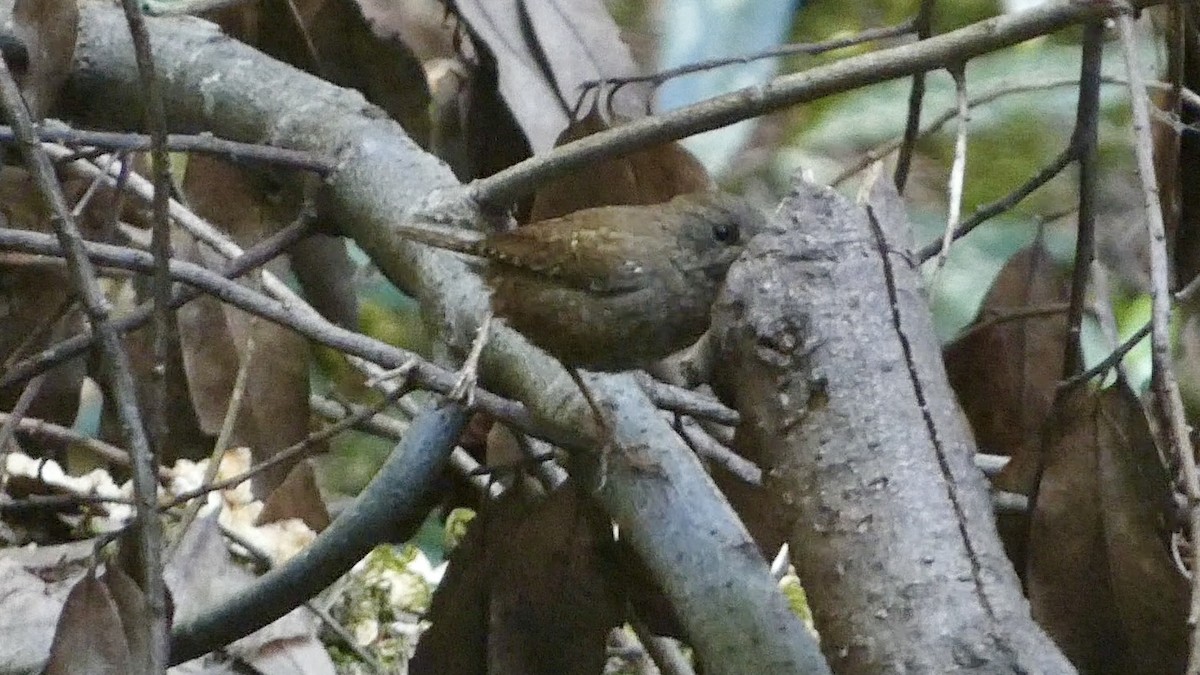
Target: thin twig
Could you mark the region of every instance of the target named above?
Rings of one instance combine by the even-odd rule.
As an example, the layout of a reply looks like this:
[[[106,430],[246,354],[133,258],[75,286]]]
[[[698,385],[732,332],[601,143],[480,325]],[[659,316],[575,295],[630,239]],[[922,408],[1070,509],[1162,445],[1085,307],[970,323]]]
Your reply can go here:
[[[740,414],[710,396],[681,387],[664,382],[642,372],[638,372],[635,376],[640,387],[657,407],[668,411],[714,422],[728,426],[735,426],[740,423]]]
[[[18,499],[0,501],[0,512],[6,512],[26,510],[36,510],[41,511],[52,510],[59,511],[77,508],[82,505],[93,504],[97,505],[116,504],[131,506],[135,505],[135,500],[125,497],[96,495],[92,494],[72,493],[68,494],[38,495],[34,494]]]
[[[718,441],[710,435],[693,419],[685,418],[678,428],[681,438],[700,456],[723,468],[737,478],[750,485],[762,485],[762,472],[761,468]]]
[[[483,466],[461,447],[456,447],[452,452],[450,460],[451,466],[474,487],[487,497],[496,500],[504,491],[504,486],[490,479]],[[378,436],[395,442],[402,439],[408,428],[408,423],[380,413],[363,418],[353,426],[356,430]],[[345,403],[314,395],[310,397],[310,406],[313,412],[331,422],[337,422],[349,415],[368,410],[365,406],[351,403]]]
[[[165,670],[164,659],[167,642],[166,599],[161,560],[162,528],[155,510],[156,490],[156,465],[136,398],[136,387],[127,355],[110,318],[110,306],[99,286],[94,269],[85,252],[83,238],[71,214],[51,163],[36,136],[20,91],[3,59],[0,55],[0,103],[19,140],[22,155],[43,201],[52,214],[52,222],[59,245],[67,260],[72,279],[100,346],[100,354],[126,445],[131,450],[133,462],[132,473],[136,510],[134,537],[140,567],[139,580],[145,599],[146,620],[140,628],[151,651],[163,658],[153,658],[154,672]]]
[[[72,216],[78,218],[82,215],[89,205],[92,198],[97,194],[102,181],[102,176],[99,175],[92,178],[89,182],[88,188],[75,204],[72,210]],[[116,157],[114,154],[111,161],[115,161]]]
[[[153,450],[161,451],[169,435],[167,412],[169,371],[173,366],[171,357],[173,326],[170,304],[172,289],[169,268],[171,249],[168,207],[171,185],[169,157],[166,146],[167,128],[161,85],[156,74],[149,36],[138,0],[121,0],[132,40],[144,104],[144,122],[148,128],[151,144],[150,153],[154,187],[152,215],[152,249],[155,260],[153,283],[154,330],[153,335],[153,366],[149,372],[151,398],[149,426]],[[146,609],[150,625],[145,665],[148,673],[166,673],[169,646],[168,611],[164,589],[146,589]]]
[[[207,134],[168,134],[165,147],[172,152],[182,152],[215,156],[237,164],[263,164],[282,168],[309,171],[321,176],[329,175],[334,169],[334,161],[305,152],[266,145],[239,142],[220,138]],[[87,146],[108,151],[141,152],[151,149],[150,136],[143,134],[85,130],[76,129],[56,121],[35,128],[40,141],[75,146]],[[10,145],[16,143],[12,127],[0,125],[0,145]],[[93,158],[73,151],[72,160]]]
[[[168,206],[171,217],[179,226],[228,260],[232,260],[244,254],[244,250],[225,233],[176,200],[171,199]],[[265,269],[260,275],[265,292],[298,311],[314,316],[321,316],[314,308],[275,274]],[[133,172],[128,179],[128,188],[133,195],[144,201],[148,201],[153,195],[153,188],[146,179]],[[88,162],[81,162],[79,168],[89,174],[100,169],[95,164]],[[61,148],[50,147],[49,151],[53,155],[63,152]],[[308,204],[301,208],[302,214],[311,210]],[[111,178],[113,170],[107,172]]]
[[[173,277],[244,311],[292,329],[321,344],[391,368],[413,360],[412,378],[415,383],[442,394],[449,394],[457,380],[457,375],[408,351],[341,327],[308,310],[264,296],[201,266],[176,260],[171,263]],[[567,431],[549,428],[537,422],[523,404],[477,388],[473,409],[484,410],[525,432],[567,449],[585,449],[590,447],[586,439]],[[92,256],[103,265],[146,271],[151,262],[143,251],[86,241],[85,255]],[[33,232],[0,228],[0,249],[16,250],[45,255],[60,255],[60,249],[48,236]],[[0,386],[21,377],[0,376]],[[82,338],[79,342],[87,344],[87,338]]]
[[[29,381],[25,386],[7,417],[0,426],[0,489],[6,488],[8,475],[6,458],[10,451],[10,443],[15,446],[13,439],[17,426],[27,413],[44,383],[47,375],[43,374]]]
[[[1106,373],[1119,364],[1128,353],[1150,334],[1152,322],[1147,322],[1099,363],[1088,369],[1072,376],[1058,384],[1058,390],[1064,391]]]
[[[224,278],[234,279],[274,258],[291,245],[311,233],[315,215],[305,210],[294,222],[251,247],[245,254],[230,262],[216,273]],[[28,359],[5,367],[0,375],[0,388],[19,383],[83,353],[95,342],[97,336],[87,333],[72,337],[44,349]],[[113,322],[114,328],[120,333],[130,332],[146,324],[152,315],[151,303],[144,303]],[[184,287],[176,290],[172,297],[172,307],[177,308],[200,295],[200,291],[194,288]]]
[[[987,318],[972,325],[954,337],[952,341],[956,342],[967,338],[983,331],[1005,323],[1066,313],[1070,305],[1066,303],[1055,303],[1049,305],[1026,307],[1022,307],[1004,311],[990,310]]]
[[[940,249],[935,262],[933,271],[935,275],[944,267],[952,240],[960,218],[967,160],[967,138],[970,115],[966,85],[965,64],[960,64],[949,69],[955,84],[958,124],[953,158],[948,187],[948,209],[947,222]]]
[[[893,177],[893,181],[899,194],[903,194],[905,189],[917,138],[925,91],[926,71],[920,71],[914,74],[910,90],[905,129],[900,147],[900,153]],[[914,20],[918,41],[927,40],[931,35],[931,22],[934,0],[922,0],[918,13]]]
[[[1078,86],[1078,79],[1072,77],[1030,81],[1024,79],[1003,81],[983,93],[972,97],[968,104],[970,108],[975,108],[1007,96],[1038,92],[1057,88]],[[863,153],[856,162],[846,167],[828,182],[835,187],[901,148],[904,138],[899,136],[879,144]],[[947,108],[930,122],[922,126],[917,136],[918,140],[938,131],[947,123],[958,116],[958,105]],[[1183,103],[1193,110],[1200,111],[1200,95],[1186,88],[1181,91]],[[1161,91],[1172,91],[1172,84],[1160,81],[1146,81],[1147,87]],[[1125,78],[1102,76],[1101,81],[1104,85],[1127,86]]]
[[[1081,329],[1091,264],[1095,254],[1095,209],[1098,174],[1098,134],[1100,75],[1102,63],[1104,27],[1100,21],[1085,25],[1082,43],[1080,85],[1076,121],[1072,139],[1072,146],[1079,168],[1078,222],[1068,317],[1068,323],[1062,377],[1066,380],[1083,369]]]
[[[66,442],[91,452],[104,461],[126,467],[130,466],[131,462],[128,451],[88,436],[69,428],[37,418],[24,417],[16,421],[16,428],[24,434],[39,435],[56,440]],[[158,478],[164,482],[171,480],[175,473],[167,467],[158,467]],[[0,412],[0,424],[6,423],[14,417],[8,413]]]
[[[385,398],[374,405],[349,415],[325,428],[309,435],[267,459],[254,465],[242,473],[219,481],[209,482],[198,488],[180,493],[161,507],[164,509],[171,508],[216,491],[239,485],[264,471],[288,461],[297,460],[312,452],[313,448],[381,411],[393,403],[393,399]]]
[[[1130,84],[1134,145],[1147,219],[1152,306],[1151,321],[1151,356],[1153,368],[1152,387],[1155,413],[1160,417],[1160,429],[1165,436],[1166,448],[1179,464],[1187,497],[1189,531],[1192,543],[1200,541],[1200,480],[1184,408],[1172,362],[1169,324],[1171,311],[1170,266],[1163,216],[1156,183],[1148,98],[1140,82],[1143,76],[1132,16],[1121,14],[1116,21]],[[1191,632],[1187,674],[1200,673],[1200,631],[1196,630],[1200,614],[1200,574],[1193,574],[1188,624]],[[1194,546],[1192,570],[1200,569],[1200,546]]]
[[[256,343],[254,335],[257,317],[251,317],[247,327],[244,346],[241,352],[241,359],[220,431],[214,444],[201,484],[209,485],[216,479],[222,460],[229,446],[241,410]],[[169,547],[168,559],[172,556],[187,530],[195,520],[202,506],[201,502],[197,501],[192,503],[185,512],[177,529],[178,534]]]
[[[1010,209],[1057,175],[1070,164],[1074,157],[1074,147],[1068,147],[1033,177],[1007,195],[976,210],[974,214],[955,229],[953,235],[953,240],[959,239],[986,221]],[[923,263],[934,257],[941,248],[940,242],[935,241],[917,251],[916,258],[919,262]]]
[[[648,74],[604,79],[585,80],[578,86],[585,91],[595,88],[624,86],[630,84],[649,82],[657,86],[671,79],[692,73],[710,70],[730,65],[747,64],[758,60],[798,55],[817,55],[843,48],[904,35],[914,30],[914,21],[906,21],[897,25],[868,29],[853,35],[812,43],[802,43],[782,45],[751,54],[703,60]]]

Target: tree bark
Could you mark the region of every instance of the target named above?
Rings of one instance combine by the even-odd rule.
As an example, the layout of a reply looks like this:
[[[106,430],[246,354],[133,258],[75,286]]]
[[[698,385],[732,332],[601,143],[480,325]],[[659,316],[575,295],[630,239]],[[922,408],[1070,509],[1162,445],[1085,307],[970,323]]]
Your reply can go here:
[[[865,203],[852,204],[830,189],[799,182],[776,215],[777,232],[755,238],[743,260],[731,272],[715,321],[725,357],[719,383],[735,400],[744,419],[739,440],[763,458],[765,483],[779,517],[787,519],[792,557],[807,591],[829,663],[839,673],[920,672],[1069,673],[1075,670],[1031,618],[1017,578],[998,539],[984,477],[973,465],[974,441],[947,381],[919,272],[910,261],[911,238],[901,200],[888,180],[878,179]]]

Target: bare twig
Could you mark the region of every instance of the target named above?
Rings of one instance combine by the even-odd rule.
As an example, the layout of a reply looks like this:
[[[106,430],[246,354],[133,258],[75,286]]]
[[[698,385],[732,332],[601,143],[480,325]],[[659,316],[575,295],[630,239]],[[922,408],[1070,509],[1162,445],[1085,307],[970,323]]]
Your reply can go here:
[[[949,68],[955,84],[958,126],[948,189],[948,208],[947,223],[943,236],[940,250],[935,261],[933,273],[935,274],[944,267],[951,243],[960,218],[967,160],[967,137],[970,115],[966,86],[965,63]]]
[[[26,417],[15,421],[16,428],[23,433],[42,436],[66,442],[89,451],[104,461],[126,467],[130,466],[131,462],[128,452],[123,449],[85,435],[72,429],[37,418]],[[158,476],[161,481],[171,480],[175,473],[169,468],[159,467]],[[15,418],[10,413],[0,412],[0,425]]]
[[[257,318],[252,316],[247,326],[244,346],[241,352],[239,365],[223,421],[207,465],[201,484],[206,486],[213,483],[218,473],[221,462],[229,446],[242,405],[244,395],[248,382],[248,377],[256,346],[254,335]],[[178,534],[169,548],[168,558],[173,555],[184,535],[196,518],[202,506],[202,502],[196,501],[191,504],[184,514],[177,530]]]
[[[680,435],[697,454],[723,468],[747,484],[762,485],[762,470],[757,465],[738,454],[708,434],[695,420],[685,419],[678,427]]]
[[[220,275],[197,265],[176,260],[171,263],[173,277],[249,313],[290,328],[319,343],[339,351],[347,352],[367,360],[393,367],[414,359],[413,381],[428,389],[444,394],[450,392],[456,380],[455,374],[423,359],[415,354],[338,326],[318,316],[313,316],[227,280]],[[478,388],[473,408],[486,411],[510,424],[515,428],[564,448],[580,450],[590,447],[584,438],[539,424],[521,403]],[[153,262],[143,251],[86,241],[85,255],[93,257],[101,264],[128,268],[143,272],[150,270]],[[60,255],[60,248],[46,235],[22,230],[0,229],[0,249],[21,250],[46,255]]]
[[[20,91],[7,65],[0,55],[0,102],[20,142],[21,152],[41,198],[52,214],[52,221],[59,244],[67,260],[72,279],[99,343],[101,356],[126,445],[132,452],[134,493],[137,504],[134,534],[140,567],[139,576],[146,603],[147,620],[141,628],[152,652],[165,651],[167,637],[165,584],[163,580],[161,559],[162,529],[155,509],[156,489],[155,461],[136,400],[136,387],[128,359],[110,317],[110,307],[98,284],[93,266],[86,255],[82,236],[72,216],[49,159],[37,139]],[[153,672],[166,670],[160,658],[153,661],[159,664]]]
[[[868,29],[854,35],[812,43],[787,44],[751,54],[699,61],[649,74],[615,78],[585,80],[578,86],[584,91],[595,88],[608,87],[619,87],[634,83],[650,82],[656,86],[676,77],[731,65],[745,64],[764,59],[798,55],[816,55],[856,45],[900,36],[913,31],[914,21],[907,21],[897,25]]]
[[[0,491],[7,485],[6,457],[10,451],[10,444],[17,446],[13,439],[18,424],[25,416],[40,390],[45,380],[44,374],[29,381],[23,389],[12,409],[0,425]]]
[[[914,74],[910,91],[905,129],[900,147],[900,152],[893,178],[898,193],[903,194],[905,189],[920,122],[925,90],[925,71],[919,71]],[[918,13],[914,20],[918,41],[927,40],[931,35],[931,22],[934,0],[922,0]]]
[[[153,341],[153,364],[149,376],[154,402],[151,406],[149,426],[153,450],[160,450],[169,433],[169,423],[167,419],[168,371],[172,366],[171,358],[173,327],[170,305],[172,287],[168,265],[171,257],[170,230],[168,207],[171,184],[169,157],[166,146],[167,126],[160,82],[156,74],[149,36],[138,0],[121,0],[133,43],[144,102],[144,122],[148,128],[151,144],[150,152],[154,186],[152,217],[152,249],[155,260],[153,279],[154,336]],[[167,607],[164,588],[145,589],[149,628],[145,665],[148,673],[165,673],[169,648]]]
[[[34,494],[18,499],[6,500],[0,503],[0,512],[6,512],[32,510],[45,511],[50,510],[59,511],[76,509],[82,505],[89,504],[99,505],[110,504],[135,505],[135,500],[124,497],[77,493],[68,494]]]
[[[311,231],[314,215],[310,212],[303,212],[296,221],[250,248],[246,254],[232,261],[217,273],[226,278],[237,278],[248,271],[264,264]],[[44,349],[29,359],[5,367],[0,375],[0,387],[9,386],[28,379],[82,353],[91,346],[96,339],[91,333],[75,336]],[[137,329],[149,321],[153,310],[149,303],[145,303],[113,322],[115,330],[122,334]],[[176,290],[172,298],[172,307],[176,308],[200,295],[200,290],[185,287]]]
[[[644,373],[637,373],[637,380],[639,385],[659,408],[673,412],[711,421],[728,426],[736,426],[740,421],[740,414],[735,410],[729,408],[710,396],[664,382]]]
[[[954,341],[963,340],[984,330],[1009,322],[1055,315],[1067,312],[1069,308],[1068,303],[1056,303],[1051,305],[1023,307],[1002,311],[989,310],[989,314],[983,321],[973,324],[955,337]]]
[[[483,494],[492,499],[498,498],[504,491],[503,485],[490,479],[483,466],[461,447],[457,447],[451,452],[450,465],[473,486]],[[364,418],[353,426],[357,430],[394,441],[401,440],[408,428],[408,424],[392,417],[379,413]],[[338,402],[316,395],[310,397],[310,406],[315,413],[332,422],[336,422],[352,414],[367,410],[365,406],[355,404]]]
[[[1063,381],[1058,386],[1060,391],[1072,388],[1083,382],[1104,374],[1119,364],[1128,353],[1150,334],[1152,323],[1147,322],[1105,358],[1094,366]]]
[[[970,108],[975,108],[1006,96],[1030,93],[1052,89],[1078,86],[1078,79],[1073,77],[1029,81],[1025,79],[1003,81],[986,91],[970,98],[968,104]],[[846,167],[830,181],[830,185],[837,186],[901,148],[904,137],[895,137],[868,150],[854,163]],[[958,114],[958,105],[947,108],[931,121],[920,128],[918,140],[938,131],[948,122],[956,118]],[[1181,90],[1182,100],[1189,108],[1200,111],[1200,95],[1185,88]],[[1161,91],[1173,91],[1172,84],[1160,81],[1146,81],[1147,87]],[[1106,85],[1128,86],[1124,78],[1103,76],[1100,81]]]
[[[1200,540],[1200,479],[1178,383],[1172,364],[1169,323],[1171,310],[1170,267],[1162,210],[1156,184],[1148,100],[1141,82],[1143,77],[1132,17],[1122,14],[1116,20],[1130,84],[1135,155],[1142,188],[1148,235],[1152,307],[1151,326],[1152,391],[1155,403],[1153,409],[1161,421],[1159,426],[1165,436],[1166,448],[1179,464],[1187,497],[1188,524],[1192,543]],[[1192,675],[1200,672],[1200,631],[1196,630],[1200,615],[1200,574],[1194,574],[1192,580],[1192,596],[1188,622],[1191,632],[1187,672]],[[1194,546],[1192,569],[1200,569],[1200,546]]]
[[[952,238],[956,240],[966,235],[976,227],[990,219],[1010,209],[1061,172],[1074,158],[1074,147],[1068,147],[1033,177],[1007,195],[976,210],[974,214],[955,229]],[[941,247],[940,242],[935,241],[917,251],[916,258],[919,262],[925,262],[937,255]]]
[[[1099,21],[1085,25],[1082,46],[1080,85],[1076,120],[1072,141],[1075,158],[1079,165],[1079,201],[1077,233],[1068,317],[1068,326],[1062,377],[1066,379],[1083,369],[1081,345],[1081,328],[1091,263],[1095,254],[1095,205],[1097,186],[1097,144],[1100,80],[1104,27]]]
[[[254,465],[242,473],[219,481],[211,481],[206,472],[206,483],[198,488],[180,493],[161,507],[165,509],[174,507],[210,493],[238,485],[252,478],[259,473],[286,462],[301,458],[313,451],[314,447],[369,418],[375,415],[394,402],[392,398],[385,398],[374,405],[348,415],[331,425],[300,440],[267,459]]]
[[[335,164],[330,160],[299,151],[260,144],[243,143],[215,137],[209,134],[169,134],[166,141],[168,151],[212,155],[238,164],[264,164],[284,168],[308,171],[324,176],[332,172]],[[58,122],[36,127],[37,137],[44,142],[104,149],[108,151],[141,152],[151,148],[150,137],[143,134],[85,130],[76,129]],[[0,125],[0,144],[16,143],[12,127]],[[88,159],[75,152],[71,159]]]

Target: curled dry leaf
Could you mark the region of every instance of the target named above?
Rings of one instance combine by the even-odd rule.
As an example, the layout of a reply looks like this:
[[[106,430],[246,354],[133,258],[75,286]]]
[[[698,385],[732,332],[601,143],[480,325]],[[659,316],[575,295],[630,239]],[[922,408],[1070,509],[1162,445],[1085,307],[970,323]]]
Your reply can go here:
[[[1035,480],[1040,453],[1040,434],[1045,418],[1049,414],[1063,362],[1067,329],[1066,311],[1006,320],[1017,312],[1060,305],[1069,298],[1069,281],[1056,267],[1044,248],[1036,243],[1014,254],[1002,269],[984,299],[975,322],[959,338],[942,350],[948,376],[982,452],[1011,456],[1010,462],[992,482],[996,488],[1029,496]],[[1025,569],[1025,547],[1028,534],[1028,514],[1007,512],[996,519],[1006,551],[1019,573]]]
[[[974,323],[943,352],[949,378],[983,452],[1012,456],[1002,489],[1027,494],[1033,481],[1040,429],[1049,411],[1061,373],[1067,330],[1066,311],[1062,307],[1069,297],[1069,282],[1039,243],[1015,253],[1001,270],[984,299]],[[1046,308],[1048,313],[1022,316],[1017,313]]]
[[[638,71],[627,46],[621,39],[618,29],[602,0],[455,0],[454,9],[469,28],[478,48],[486,48],[494,58],[499,78],[497,88],[535,154],[548,151],[569,120],[569,115],[583,91],[581,86],[584,81],[633,75]],[[631,86],[621,88],[613,98],[612,111],[619,116],[630,117],[646,114],[649,88]]]
[[[122,675],[140,670],[134,668],[135,661],[122,622],[121,612],[107,584],[96,576],[93,569],[76,584],[67,597],[58,622],[45,671],[46,675],[67,675],[77,673]]]
[[[183,364],[203,431],[215,435],[224,421],[238,370],[244,363],[249,370],[231,444],[251,447],[256,462],[264,460],[308,435],[309,353],[307,342],[294,332],[266,321],[252,319],[244,313],[207,298],[188,303],[198,307],[190,313],[186,308],[178,315]],[[183,183],[196,213],[229,230],[230,236],[245,247],[269,230],[293,219],[297,201],[286,199],[294,185],[283,185],[286,207],[274,205],[272,190],[252,173],[209,158],[192,157]],[[254,479],[255,495],[266,496],[285,479],[292,464],[284,464],[262,474]],[[278,259],[266,267],[278,275],[286,270]],[[192,251],[201,261],[217,262],[200,251]]]
[[[580,496],[576,487],[568,482],[542,500],[513,488],[471,523],[465,538],[456,550],[443,582],[435,593],[430,614],[433,625],[420,641],[410,668],[413,675],[489,672],[536,673],[600,673],[605,660],[605,638],[618,617],[598,552],[610,535],[608,522],[590,501]]]
[[[1188,584],[1175,565],[1170,550],[1174,507],[1170,477],[1164,466],[1140,403],[1126,387],[1115,387],[1103,392],[1102,431],[1097,434],[1099,503],[1114,600],[1129,653],[1127,661],[1118,665],[1120,672],[1132,675],[1183,672],[1188,631],[1185,622],[1190,591]]]
[[[332,520],[321,497],[311,462],[303,460],[294,465],[283,482],[270,494],[264,502],[262,511],[257,519],[256,524],[270,523],[295,518],[302,520],[309,528],[318,533],[325,529]]]
[[[1032,512],[1026,578],[1032,613],[1081,672],[1132,675],[1181,672],[1186,654],[1186,627],[1187,585],[1168,557],[1165,509],[1169,484],[1139,402],[1121,385],[1097,393],[1080,387],[1063,394],[1048,424],[1045,469]]]
[[[716,187],[704,167],[695,156],[676,142],[669,142],[615,159],[605,161],[547,183],[536,192],[529,221],[539,221],[562,216],[577,210],[608,205],[645,205],[665,202],[680,194],[711,190]],[[555,145],[559,146],[611,128],[594,106],[585,117],[569,125],[557,138]]]

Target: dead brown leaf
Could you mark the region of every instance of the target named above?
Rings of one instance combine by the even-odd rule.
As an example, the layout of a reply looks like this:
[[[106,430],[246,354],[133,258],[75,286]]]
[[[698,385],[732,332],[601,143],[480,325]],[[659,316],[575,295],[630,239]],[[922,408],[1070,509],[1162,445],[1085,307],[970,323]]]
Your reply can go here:
[[[265,500],[262,511],[256,521],[259,525],[291,518],[300,518],[314,531],[319,533],[330,524],[331,519],[320,493],[312,465],[309,461],[303,460],[295,464],[285,479]]]
[[[605,577],[602,552],[608,537],[608,522],[569,482],[539,501],[514,488],[471,523],[467,537],[455,552],[447,575],[435,594],[430,616],[434,626],[423,636],[410,667],[412,672],[445,674],[487,672],[586,674],[599,673],[605,660],[605,639],[619,617]]]
[[[357,2],[318,0],[290,0],[286,2],[267,2],[251,3],[206,15],[230,34],[271,56],[340,86],[355,89],[397,121],[420,146],[428,147],[430,125],[428,88],[422,64],[386,21],[380,21],[379,6],[372,6],[372,20],[364,16],[364,8]]]
[[[569,114],[582,92],[583,81],[632,75],[638,70],[604,3],[599,0],[540,0],[534,3],[523,0],[456,0],[453,6],[471,32],[477,48],[484,48],[493,55],[499,77],[498,90],[535,154],[549,150],[569,120]],[[612,112],[623,117],[643,116],[648,108],[648,87],[621,87],[613,99]]]
[[[193,398],[204,430],[215,435],[225,417],[237,371],[244,363],[249,368],[241,409],[237,415],[232,444],[250,446],[255,462],[260,462],[304,438],[308,434],[309,354],[307,342],[293,331],[265,321],[256,320],[229,306],[209,304],[207,310],[198,305],[194,315],[180,313],[180,342],[190,387],[194,378]],[[295,201],[287,209],[273,205],[270,196],[276,186],[266,184],[255,174],[212,159],[192,157],[184,183],[196,213],[226,228],[234,239],[245,247],[294,216]],[[284,463],[254,478],[255,494],[269,495],[286,477],[292,465]],[[267,266],[278,275],[287,270],[278,259]],[[200,259],[215,265],[218,257],[200,251]],[[289,195],[290,185],[281,187]]]
[[[67,597],[59,618],[45,671],[46,675],[72,675],[78,673],[124,675],[135,671],[135,663],[122,623],[118,606],[105,583],[96,577],[93,569],[76,584]]]
[[[559,217],[578,210],[594,207],[620,204],[641,205],[663,203],[681,194],[711,190],[715,187],[705,168],[691,153],[676,142],[669,142],[619,158],[599,163],[545,184],[536,192],[529,220],[536,221]],[[555,145],[559,146],[610,128],[597,109],[593,108],[584,118],[571,124],[557,137]]]
[[[984,299],[976,320],[963,336],[945,348],[944,355],[949,379],[969,420],[981,451],[1014,457],[1001,487],[1027,495],[1032,484],[1041,425],[1048,415],[1062,367],[1067,326],[1065,311],[1006,320],[1011,314],[1034,308],[1061,306],[1069,297],[1069,282],[1039,243],[1014,253],[999,274]]]
[[[1166,493],[1170,486],[1157,454],[1141,407],[1133,394],[1120,386],[1097,392],[1078,387],[1063,395],[1048,425],[1046,463],[1031,520],[1026,581],[1033,615],[1081,672],[1130,675],[1180,672],[1186,655],[1186,627],[1183,621],[1188,597],[1187,584],[1173,566],[1167,552]]]
[[[1104,391],[1098,448],[1098,475],[1100,508],[1113,593],[1129,652],[1120,672],[1131,675],[1184,672],[1188,631],[1185,622],[1190,592],[1187,580],[1180,574],[1169,551],[1173,505],[1170,476],[1163,465],[1141,405],[1126,387],[1114,388]]]

